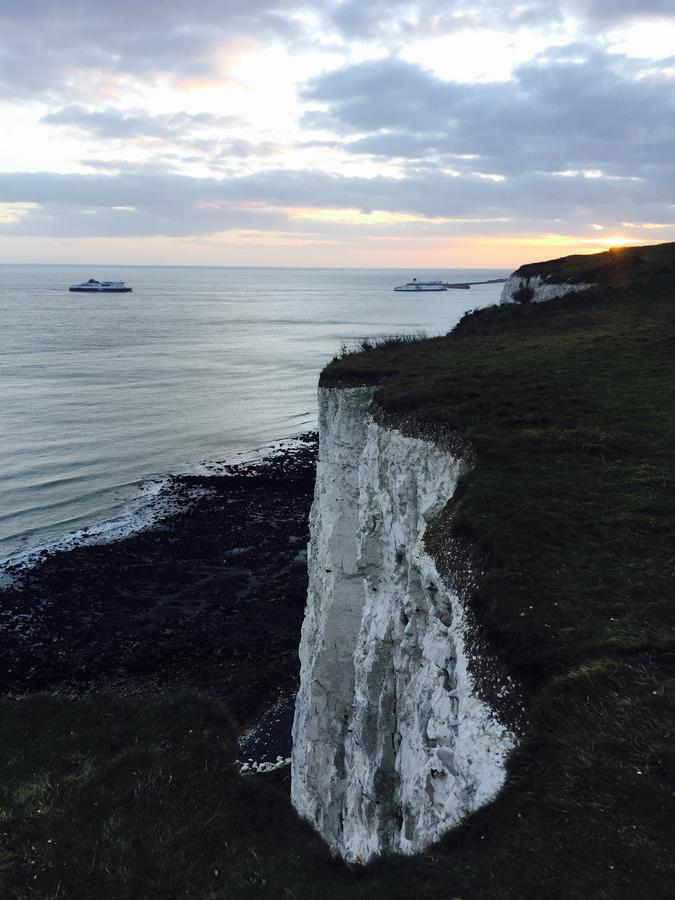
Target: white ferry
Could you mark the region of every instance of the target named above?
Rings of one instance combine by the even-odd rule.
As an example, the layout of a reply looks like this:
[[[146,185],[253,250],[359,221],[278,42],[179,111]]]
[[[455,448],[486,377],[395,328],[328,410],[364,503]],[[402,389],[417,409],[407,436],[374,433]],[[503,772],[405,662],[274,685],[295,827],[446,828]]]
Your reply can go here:
[[[400,292],[444,291],[448,289],[445,283],[441,281],[428,281],[426,282],[418,281],[415,277],[412,281],[400,286],[395,287],[393,291]]]
[[[94,279],[89,279],[88,281],[77,285],[73,285],[68,289],[72,292],[103,293],[122,293],[131,292],[132,288],[127,286],[123,281],[106,281],[100,282]]]

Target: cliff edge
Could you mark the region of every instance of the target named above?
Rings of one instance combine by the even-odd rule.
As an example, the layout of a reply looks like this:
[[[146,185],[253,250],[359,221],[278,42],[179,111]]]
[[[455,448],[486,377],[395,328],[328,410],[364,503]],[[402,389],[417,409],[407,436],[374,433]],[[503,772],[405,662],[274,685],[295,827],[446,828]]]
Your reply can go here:
[[[675,245],[671,243],[644,247],[613,248],[600,254],[580,254],[543,262],[527,264],[518,268],[505,282],[500,298],[501,304],[516,303],[543,302],[574,293],[579,293],[595,288],[620,288],[660,276],[673,275],[673,258],[675,254]]]

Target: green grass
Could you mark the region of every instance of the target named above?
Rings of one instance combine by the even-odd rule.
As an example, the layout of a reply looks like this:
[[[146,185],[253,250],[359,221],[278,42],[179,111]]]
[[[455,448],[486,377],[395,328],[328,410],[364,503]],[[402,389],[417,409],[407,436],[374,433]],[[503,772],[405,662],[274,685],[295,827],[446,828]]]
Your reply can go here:
[[[544,304],[487,309],[467,316],[452,335],[412,344],[395,343],[336,361],[322,375],[323,384],[376,383],[378,409],[408,430],[437,435],[451,446],[470,447],[475,466],[462,478],[456,498],[430,528],[427,541],[443,566],[459,546],[470,550],[478,577],[468,603],[492,651],[524,685],[529,725],[509,764],[507,785],[499,797],[417,859],[386,858],[357,871],[335,861],[289,806],[287,774],[243,779],[232,771],[233,736],[228,717],[220,707],[200,698],[66,700],[46,696],[2,701],[0,826],[3,896],[22,898],[344,898],[611,898],[672,897],[675,880],[675,620],[675,289],[667,270],[675,254],[671,249],[640,248],[659,265],[634,264],[630,279],[608,277],[600,290]],[[556,267],[562,278],[578,266],[574,259]],[[582,264],[604,267],[603,254]]]

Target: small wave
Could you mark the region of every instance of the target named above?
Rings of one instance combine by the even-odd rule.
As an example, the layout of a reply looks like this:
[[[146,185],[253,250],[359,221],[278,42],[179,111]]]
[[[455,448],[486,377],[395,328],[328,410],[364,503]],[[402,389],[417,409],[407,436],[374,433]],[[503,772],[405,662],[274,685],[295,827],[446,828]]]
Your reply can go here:
[[[252,449],[239,451],[222,460],[198,463],[184,474],[207,476],[237,474],[232,471],[234,467],[249,464],[260,464],[272,459],[280,453],[285,453],[306,449],[313,444],[306,431]]]
[[[51,502],[42,502],[39,507],[28,505],[5,514],[0,514],[0,522],[14,518],[21,514],[37,512],[38,508],[40,512],[54,511],[71,507],[84,501],[96,499],[101,496],[101,489],[96,489],[88,491],[83,491],[73,496],[60,498]],[[128,482],[111,485],[108,491],[119,491],[137,485],[139,482]],[[25,530],[21,534],[29,535],[40,530],[39,526]],[[70,521],[75,521],[82,516],[74,516],[61,522],[65,526]],[[68,480],[75,484],[81,484],[85,479],[79,477]],[[45,485],[49,488],[56,484],[60,486],[60,482],[50,482]],[[42,486],[38,484],[31,489],[35,493]],[[151,483],[150,478],[140,484]]]
[[[0,588],[10,586],[13,580],[12,569],[19,568],[23,570],[33,567],[46,554],[74,549],[75,547],[109,543],[120,540],[153,524],[161,516],[174,509],[176,501],[167,496],[165,502],[157,502],[163,490],[168,486],[170,479],[166,477],[146,481],[140,484],[138,497],[129,504],[120,515],[112,519],[66,532],[63,536],[35,547],[11,553],[0,565]]]
[[[130,501],[120,515],[108,520],[72,530],[58,538],[30,548],[13,552],[0,562],[0,589],[10,586],[14,580],[13,570],[18,569],[23,571],[37,565],[44,555],[85,546],[113,543],[151,526],[161,518],[182,508],[185,500],[180,500],[168,490],[173,476],[167,475],[140,482],[138,495]],[[242,465],[261,464],[279,454],[303,450],[313,445],[308,433],[297,434],[248,450],[239,451],[223,460],[207,463],[200,463],[176,475],[221,476],[235,474],[234,468]],[[187,496],[188,500],[196,498],[206,488],[193,488]]]

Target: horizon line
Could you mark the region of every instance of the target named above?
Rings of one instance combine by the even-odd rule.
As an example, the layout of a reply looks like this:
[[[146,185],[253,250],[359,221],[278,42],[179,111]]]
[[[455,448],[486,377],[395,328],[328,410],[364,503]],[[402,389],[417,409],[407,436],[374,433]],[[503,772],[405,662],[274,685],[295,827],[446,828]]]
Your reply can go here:
[[[419,266],[309,266],[235,265],[144,263],[96,263],[6,262],[0,261],[0,266],[15,267],[25,266],[36,267],[42,266],[47,267],[133,268],[230,269],[311,270],[351,270],[370,271],[385,270],[408,271],[437,271],[441,270],[462,271],[472,271],[515,270],[516,266],[511,267],[507,266]]]

